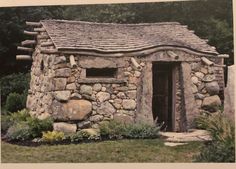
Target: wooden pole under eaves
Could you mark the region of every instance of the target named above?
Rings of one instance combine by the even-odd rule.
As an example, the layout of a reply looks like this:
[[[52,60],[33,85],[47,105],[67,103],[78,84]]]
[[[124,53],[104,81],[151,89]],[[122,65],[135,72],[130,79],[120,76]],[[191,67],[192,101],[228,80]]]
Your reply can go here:
[[[43,25],[39,22],[32,22],[26,21],[26,25],[31,26],[41,26]]]
[[[21,50],[24,51],[33,52],[34,50],[35,49],[24,47],[19,46],[18,45],[17,50]]]
[[[38,35],[38,32],[36,32],[24,31],[23,33],[27,35],[36,36]]]
[[[16,60],[32,60],[32,57],[29,55],[16,55]]]
[[[76,63],[75,60],[74,55],[70,55],[69,59],[70,61],[71,67],[74,68],[76,67]]]
[[[21,44],[23,46],[31,45],[35,45],[36,43],[36,41],[34,40],[24,40],[26,41],[22,41]]]

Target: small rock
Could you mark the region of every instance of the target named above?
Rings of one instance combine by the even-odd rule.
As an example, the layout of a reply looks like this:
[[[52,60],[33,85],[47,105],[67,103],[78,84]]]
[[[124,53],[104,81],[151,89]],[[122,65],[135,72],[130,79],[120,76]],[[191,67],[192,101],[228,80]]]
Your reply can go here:
[[[136,90],[132,90],[127,92],[127,96],[131,99],[136,99],[137,95],[137,94]]]
[[[209,74],[205,76],[202,80],[204,82],[211,82],[215,80],[216,79],[214,73],[213,75],[209,75]]]
[[[128,67],[127,70],[127,71],[131,72],[129,71],[132,71],[132,67]]]
[[[77,128],[76,124],[72,124],[61,122],[57,123],[53,123],[53,130],[55,131],[59,131],[65,133],[75,133],[77,129]]]
[[[136,102],[134,100],[130,99],[124,99],[122,102],[122,104],[123,108],[128,110],[132,110],[136,108]]]
[[[205,98],[206,97],[202,94],[198,93],[195,94],[195,99],[200,99],[201,100]]]
[[[135,77],[140,77],[141,73],[140,71],[135,71],[134,74]]]
[[[124,72],[124,75],[126,76],[130,76],[133,75],[129,72]]]
[[[100,101],[98,102],[103,102],[110,99],[110,94],[106,92],[99,92],[96,94],[96,98]]]
[[[106,91],[106,87],[102,87],[101,89],[104,93]]]
[[[202,67],[200,70],[202,73],[207,74],[208,72],[208,70],[207,69]]]
[[[197,93],[198,91],[197,86],[193,84],[192,86],[191,84],[192,90],[193,93]]]
[[[219,93],[220,88],[217,82],[216,81],[212,81],[214,82],[206,83],[205,85],[207,92],[211,95],[218,95]]]
[[[53,80],[54,90],[64,90],[66,87],[66,78],[54,78]]]
[[[102,87],[102,85],[100,84],[94,84],[93,86],[93,90],[97,92],[101,91]]]
[[[55,91],[54,94],[54,96],[57,100],[62,101],[66,101],[70,98],[71,92],[69,91]]]
[[[95,123],[103,120],[103,116],[101,115],[93,115],[95,116],[91,116],[90,119],[91,122],[95,122]]]
[[[202,108],[205,110],[212,112],[216,112],[218,109],[220,105],[221,107],[221,101],[218,95],[214,95],[214,96],[205,97],[202,104]]]
[[[74,93],[71,95],[71,99],[81,99],[83,97],[81,95],[77,93]]]
[[[202,72],[197,72],[196,71],[195,76],[201,79],[203,79],[204,75]]]
[[[55,57],[54,64],[56,64],[66,62],[66,57],[64,56],[58,56],[60,57]]]
[[[194,71],[199,71],[201,67],[201,64],[199,63],[192,63],[191,65],[191,69]]]
[[[100,107],[97,108],[97,113],[100,114],[112,114],[116,112],[115,108],[110,104],[112,103],[110,103],[106,101],[107,102],[102,102]]]
[[[80,88],[80,92],[81,94],[85,94],[92,95],[92,87],[87,85],[81,85]]]
[[[76,86],[75,83],[71,83],[70,85],[69,83],[66,87],[66,89],[71,90],[76,90]]]
[[[59,69],[55,70],[55,77],[69,77],[71,74],[71,69],[69,68],[61,68],[63,69]]]
[[[123,92],[119,92],[117,95],[118,98],[125,99],[126,97],[125,93]]]
[[[146,63],[142,62],[141,61],[140,66],[144,67],[146,65],[144,64]]]
[[[194,84],[198,84],[199,81],[197,77],[193,76],[192,78],[191,76],[191,79]]]
[[[83,122],[79,122],[77,125],[79,129],[82,129],[87,128],[91,126],[91,122],[89,121],[81,121]]]

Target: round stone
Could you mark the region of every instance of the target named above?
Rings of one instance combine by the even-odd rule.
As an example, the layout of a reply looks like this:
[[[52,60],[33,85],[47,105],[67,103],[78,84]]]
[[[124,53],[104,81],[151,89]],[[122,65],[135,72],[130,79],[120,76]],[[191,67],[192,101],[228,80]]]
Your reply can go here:
[[[101,91],[102,87],[102,85],[100,84],[94,84],[93,86],[93,90],[97,92]]]
[[[198,84],[199,81],[197,77],[195,76],[194,75],[191,79],[194,84]]]
[[[219,93],[220,88],[217,82],[216,81],[212,81],[214,82],[206,83],[205,85],[207,92],[211,95],[218,95]]]

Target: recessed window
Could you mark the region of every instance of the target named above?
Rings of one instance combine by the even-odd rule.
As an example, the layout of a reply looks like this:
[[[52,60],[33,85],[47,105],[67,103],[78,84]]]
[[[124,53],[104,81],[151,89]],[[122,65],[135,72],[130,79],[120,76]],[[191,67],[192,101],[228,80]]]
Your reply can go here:
[[[118,68],[90,68],[86,69],[86,77],[89,78],[114,78],[116,77],[117,69]]]

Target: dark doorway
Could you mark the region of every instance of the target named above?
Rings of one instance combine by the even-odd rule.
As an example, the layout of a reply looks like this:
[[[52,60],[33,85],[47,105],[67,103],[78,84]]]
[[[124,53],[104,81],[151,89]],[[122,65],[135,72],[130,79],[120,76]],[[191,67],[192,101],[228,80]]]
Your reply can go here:
[[[172,105],[173,99],[172,95],[173,91],[173,65],[169,63],[155,63],[154,61],[152,70],[153,72],[153,103],[152,101],[153,118],[156,123],[160,124],[164,123],[161,129],[164,130],[168,131],[172,131],[173,129],[173,107]]]

